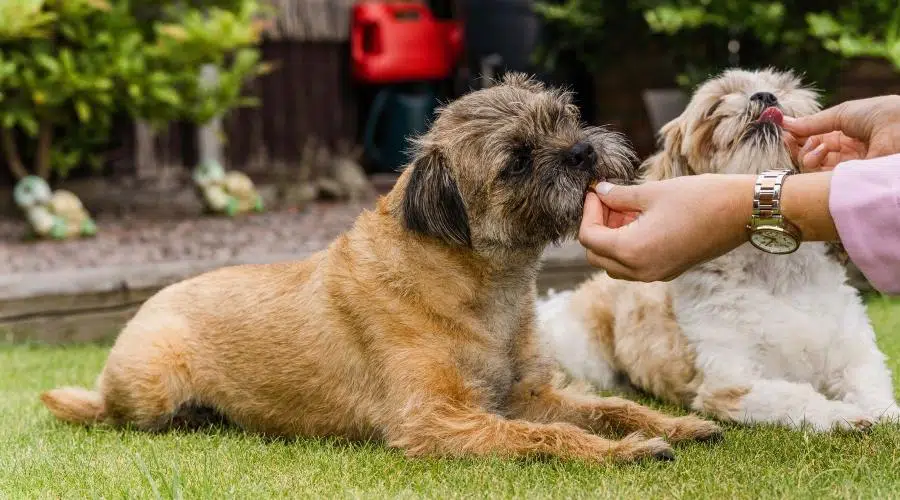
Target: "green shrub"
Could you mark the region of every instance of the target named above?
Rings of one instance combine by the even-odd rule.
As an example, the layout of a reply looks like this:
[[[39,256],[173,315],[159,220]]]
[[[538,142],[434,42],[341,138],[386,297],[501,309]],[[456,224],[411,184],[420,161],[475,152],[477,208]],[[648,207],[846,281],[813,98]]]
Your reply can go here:
[[[623,44],[642,44],[655,38],[665,48],[678,73],[676,82],[687,89],[730,66],[755,67],[773,66],[795,69],[825,92],[833,89],[841,58],[823,48],[818,40],[809,36],[806,15],[810,10],[835,8],[842,3],[831,0],[786,2],[741,0],[642,0],[636,1],[614,0],[560,0],[539,4],[538,11],[548,24],[548,41],[537,56],[547,64],[552,64],[559,52],[573,53],[582,64],[595,71],[619,60],[614,55],[621,53]]]
[[[812,35],[822,41],[826,49],[847,58],[860,57],[873,57],[886,59],[900,72],[900,7],[895,0],[867,0],[864,1],[847,2],[835,11],[810,13],[806,17]]]
[[[260,10],[255,1],[160,2],[117,0],[0,0],[0,141],[6,162],[17,177],[27,174],[29,162],[34,173],[48,179],[52,172],[63,176],[78,165],[100,165],[99,149],[108,142],[114,119],[124,114],[159,126],[174,120],[190,120],[201,124],[235,106],[252,104],[240,95],[245,82],[263,69],[256,46],[261,26],[257,20]],[[208,64],[217,67],[220,83],[211,89],[201,85],[200,68]],[[20,152],[16,144],[28,144],[28,149]]]

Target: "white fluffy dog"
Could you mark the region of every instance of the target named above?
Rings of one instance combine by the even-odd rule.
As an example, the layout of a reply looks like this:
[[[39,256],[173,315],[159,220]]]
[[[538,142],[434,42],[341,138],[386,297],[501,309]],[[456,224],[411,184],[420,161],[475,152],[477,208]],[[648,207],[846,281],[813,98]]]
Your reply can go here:
[[[769,255],[747,244],[724,256],[695,268],[669,283],[645,284],[613,280],[602,272],[573,291],[553,295],[538,304],[541,333],[565,371],[601,389],[616,389],[621,379],[657,397],[727,421],[774,424],[825,431],[837,428],[864,430],[880,419],[900,416],[893,394],[891,375],[876,344],[873,330],[857,291],[846,284],[845,270],[821,243],[805,243],[792,255]],[[795,168],[781,135],[779,112],[762,112],[772,106],[791,116],[809,115],[818,109],[817,96],[789,72],[731,70],[699,87],[683,114],[662,128],[663,149],[644,163],[647,180],[704,173],[756,174],[773,168]]]

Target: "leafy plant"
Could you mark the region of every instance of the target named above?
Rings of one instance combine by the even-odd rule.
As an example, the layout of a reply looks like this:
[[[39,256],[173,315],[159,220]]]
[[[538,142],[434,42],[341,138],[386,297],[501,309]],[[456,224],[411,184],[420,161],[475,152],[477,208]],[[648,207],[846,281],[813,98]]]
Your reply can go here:
[[[8,15],[15,15],[9,4],[23,6],[18,33],[7,28],[2,46],[6,73],[0,83],[3,98],[0,104],[0,133],[7,163],[18,178],[28,174],[17,148],[16,130],[37,141],[33,157],[36,173],[45,178],[49,176],[54,157],[63,174],[70,166],[66,159],[81,160],[73,155],[55,155],[52,147],[54,133],[59,125],[71,125],[71,117],[96,133],[108,126],[109,109],[113,103],[113,70],[117,53],[114,39],[104,23],[116,15],[109,4],[96,0],[74,0],[57,3],[53,11],[45,10],[52,4],[47,1],[10,2],[5,0],[1,9]],[[52,23],[42,22],[52,18]]]
[[[671,35],[686,30],[697,29],[704,26],[711,26],[728,31],[733,35],[740,35],[748,32],[752,33],[765,43],[770,44],[778,42],[783,34],[784,20],[786,9],[782,2],[752,1],[730,1],[714,2],[710,0],[689,2],[682,0],[666,0],[662,1],[644,0],[640,3],[649,26],[653,31]]]
[[[247,79],[268,72],[269,66],[260,62],[260,54],[257,48],[263,26],[258,20],[259,6],[255,1],[231,2],[231,9],[212,7],[205,10],[170,7],[165,9],[163,18],[153,25],[153,38],[157,42],[145,49],[146,67],[135,68],[138,74],[149,72],[146,89],[137,83],[129,88],[133,113],[156,125],[160,125],[175,119],[185,119],[202,125],[226,110],[236,107],[254,105],[257,101],[242,96],[241,92]],[[206,85],[199,77],[199,69],[209,64],[216,68],[217,80],[215,85]]]
[[[555,69],[559,63],[572,56],[593,72],[602,71],[611,59],[621,55],[622,49],[631,45],[640,44],[651,35],[639,12],[626,0],[547,0],[537,2],[534,6],[535,12],[543,18],[545,29],[545,42],[536,50],[535,59],[549,69]]]
[[[20,0],[0,2],[0,40],[45,37],[48,32],[48,26],[57,18],[53,12],[43,12],[44,0]]]
[[[846,3],[834,12],[819,12],[807,14],[806,18],[812,35],[822,41],[826,49],[847,58],[860,57],[871,57],[882,58],[890,62],[896,69],[900,70],[900,8],[894,0],[869,0]]]
[[[538,10],[550,27],[550,47],[544,48],[539,57],[546,63],[553,61],[549,56],[560,50],[572,52],[585,64],[595,70],[616,60],[615,55],[621,53],[623,44],[645,43],[649,39],[660,41],[678,72],[676,82],[687,89],[727,67],[737,65],[748,67],[775,66],[799,70],[824,90],[832,89],[841,59],[824,50],[818,41],[809,37],[805,15],[811,8],[828,9],[841,4],[833,0],[784,2],[761,0],[638,0],[634,1],[598,0],[562,0],[540,4]]]
[[[696,2],[681,0],[641,0],[641,4],[649,27],[655,32],[670,35],[695,34],[705,27],[721,43],[730,47],[728,60],[714,59],[706,61],[706,76],[694,71],[694,76],[683,74],[679,83],[688,86],[696,84],[698,79],[705,79],[709,72],[717,72],[728,66],[737,64],[750,67],[771,66],[793,69],[806,74],[806,79],[827,92],[834,87],[841,59],[823,50],[820,44],[809,38],[805,15],[811,8],[835,8],[841,2],[827,1],[797,1],[789,2],[752,0],[702,1]]]
[[[160,126],[174,120],[188,120],[203,123],[233,107],[254,104],[240,95],[246,81],[265,70],[256,47],[262,25],[258,22],[259,6],[254,0],[209,1],[198,7],[184,2],[147,2],[123,0],[0,0],[0,111],[0,142],[8,168],[19,178],[29,173],[25,163],[31,163],[34,173],[48,179],[52,172],[64,176],[75,167],[86,164],[98,167],[103,159],[98,153],[108,140],[114,120],[123,114]],[[205,65],[213,65],[220,75],[218,86],[204,86],[199,71]],[[21,145],[29,147],[20,153]]]

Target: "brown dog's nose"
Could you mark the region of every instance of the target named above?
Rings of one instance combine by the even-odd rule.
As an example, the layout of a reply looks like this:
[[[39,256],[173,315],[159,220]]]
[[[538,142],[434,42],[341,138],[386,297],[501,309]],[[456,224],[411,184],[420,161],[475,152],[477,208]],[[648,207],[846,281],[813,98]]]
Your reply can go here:
[[[574,167],[587,166],[592,164],[596,158],[596,154],[592,145],[586,142],[579,142],[569,150],[565,157],[565,162],[567,166]]]

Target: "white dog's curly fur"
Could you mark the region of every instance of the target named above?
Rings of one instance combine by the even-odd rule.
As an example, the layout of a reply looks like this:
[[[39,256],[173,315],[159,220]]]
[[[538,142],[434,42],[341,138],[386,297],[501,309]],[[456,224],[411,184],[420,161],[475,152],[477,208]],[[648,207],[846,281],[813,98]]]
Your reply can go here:
[[[796,253],[784,256],[766,254],[747,244],[718,259],[696,267],[670,283],[643,284],[613,280],[602,272],[576,290],[553,295],[538,303],[541,333],[565,371],[602,389],[620,388],[620,379],[660,398],[731,422],[772,424],[826,431],[836,428],[863,429],[884,418],[900,416],[893,394],[892,380],[860,297],[846,282],[846,272],[821,243],[804,243]],[[776,124],[756,122],[766,105],[755,93],[770,92],[786,115],[803,116],[819,110],[816,95],[789,72],[730,70],[700,86],[683,114],[662,128],[663,149],[644,163],[646,180],[702,173],[756,173],[775,168],[795,168]]]

